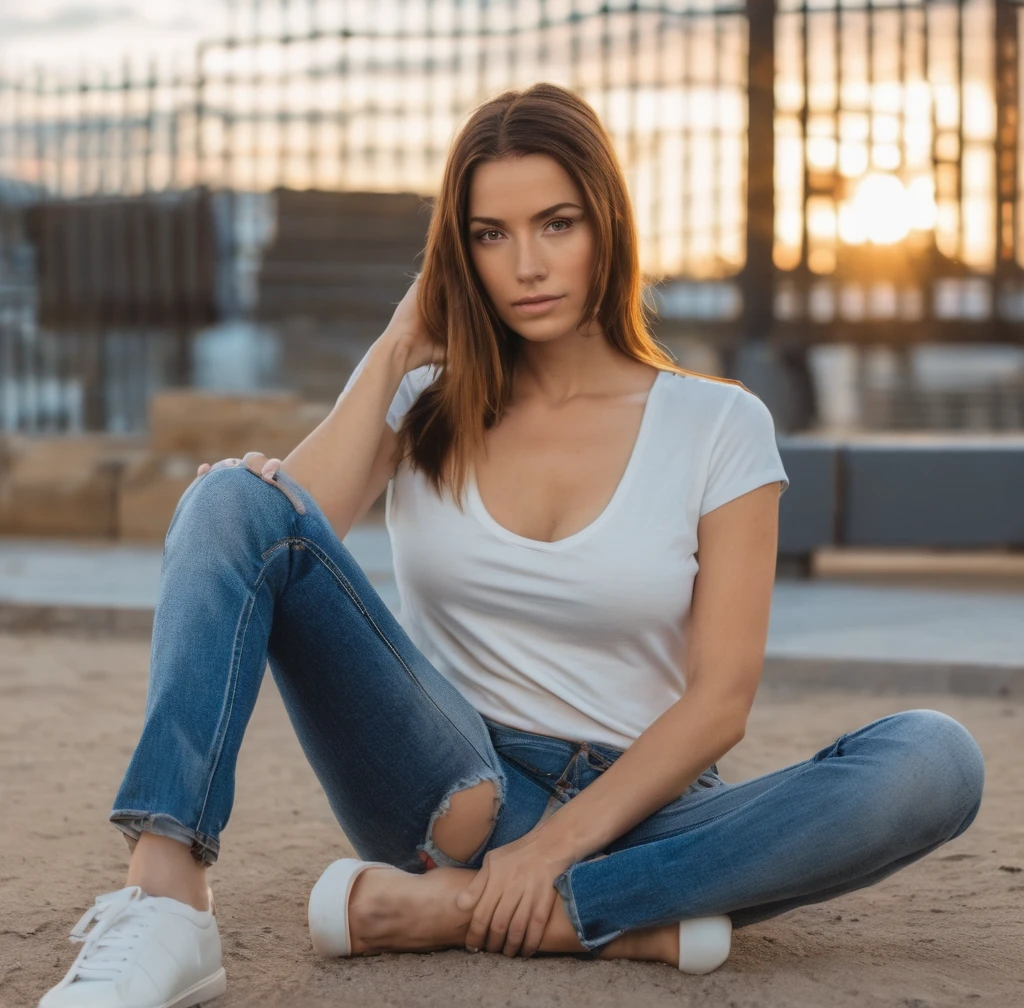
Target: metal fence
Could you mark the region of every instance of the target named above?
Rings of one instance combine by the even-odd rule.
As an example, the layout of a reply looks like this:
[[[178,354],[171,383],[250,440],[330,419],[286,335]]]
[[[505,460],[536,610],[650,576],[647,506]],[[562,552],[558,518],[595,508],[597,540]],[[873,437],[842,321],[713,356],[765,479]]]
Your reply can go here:
[[[1019,17],[1012,0],[749,0],[745,3],[566,0],[381,0],[373,5],[319,0],[231,3],[226,37],[204,40],[187,66],[126,60],[120,71],[72,77],[54,68],[0,83],[0,201],[16,208],[34,203],[152,202],[158,195],[207,192],[216,229],[216,315],[245,318],[256,306],[253,228],[234,196],[282,189],[434,193],[453,132],[470,107],[504,87],[546,78],[570,86],[594,106],[615,141],[636,209],[642,264],[661,316],[659,335],[706,340],[727,356],[745,341],[770,340],[797,361],[813,345],[843,343],[907,348],[923,342],[1020,344],[1024,312],[1020,198]],[[50,358],[73,346],[84,356],[66,371],[93,385],[75,401],[114,402],[112,360],[139,359],[164,344],[144,381],[128,365],[127,383],[185,380],[178,347],[194,330],[152,308],[145,327],[127,326],[99,310],[88,318],[44,319],[35,314],[38,246],[17,221],[0,234],[1,426],[31,426],[38,411],[10,404],[54,377]],[[143,421],[137,410],[68,408],[63,420],[51,409],[47,423],[133,429]],[[1007,396],[1024,396],[1024,379],[1010,375]]]

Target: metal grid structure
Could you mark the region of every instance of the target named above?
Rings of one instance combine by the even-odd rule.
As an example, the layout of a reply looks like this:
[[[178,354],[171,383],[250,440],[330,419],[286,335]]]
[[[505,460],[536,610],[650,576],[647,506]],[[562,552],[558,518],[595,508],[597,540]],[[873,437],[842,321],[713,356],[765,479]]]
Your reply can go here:
[[[1024,313],[1020,200],[1018,8],[1006,0],[960,0],[950,3],[898,0],[856,4],[782,0],[776,26],[776,266],[780,266],[776,315],[804,340],[867,340],[884,328],[890,340],[1017,340]]]
[[[593,104],[616,144],[636,210],[643,270],[652,284],[665,335],[694,335],[727,350],[745,340],[770,339],[798,354],[814,343],[1019,342],[1024,312],[1020,199],[1019,16],[1014,0],[665,0],[489,0],[386,0],[370,5],[343,0],[237,0],[229,5],[226,36],[202,42],[188,65],[125,62],[119,71],[72,77],[52,69],[0,83],[0,180],[18,180],[51,202],[151,198],[158,194],[212,190],[220,228],[219,304],[224,315],[246,315],[253,299],[238,283],[240,258],[254,255],[238,194],[310,189],[434,193],[453,131],[472,105],[503,88],[545,79],[566,84]],[[175,334],[150,320],[144,331],[95,317],[88,333],[9,321],[21,272],[2,264],[32,258],[14,226],[0,251],[0,356],[5,377],[0,426],[32,425],[13,402],[12,373],[48,373],[43,345],[81,350],[64,369],[70,374],[90,372],[89,358],[126,356],[109,348],[135,342],[159,361],[175,356]],[[89,426],[132,428],[141,418],[131,412],[89,419]],[[160,362],[145,381],[170,380]]]

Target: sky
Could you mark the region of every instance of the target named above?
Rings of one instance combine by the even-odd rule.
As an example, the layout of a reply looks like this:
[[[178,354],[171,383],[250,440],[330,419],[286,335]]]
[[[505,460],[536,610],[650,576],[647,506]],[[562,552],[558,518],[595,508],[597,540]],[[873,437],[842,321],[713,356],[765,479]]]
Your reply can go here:
[[[165,60],[189,52],[199,38],[219,33],[223,8],[220,0],[86,0],[77,3],[66,0],[0,0],[0,72],[10,72],[39,65],[69,69],[80,64],[95,66],[118,66],[127,52],[143,60],[154,54]]]

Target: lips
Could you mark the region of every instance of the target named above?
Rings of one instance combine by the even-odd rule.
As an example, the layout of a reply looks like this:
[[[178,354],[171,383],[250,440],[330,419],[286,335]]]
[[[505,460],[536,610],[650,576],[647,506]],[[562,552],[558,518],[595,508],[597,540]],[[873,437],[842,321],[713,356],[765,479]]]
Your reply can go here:
[[[563,296],[555,296],[539,301],[518,303],[513,306],[519,311],[530,314],[539,314],[549,310],[560,302]]]

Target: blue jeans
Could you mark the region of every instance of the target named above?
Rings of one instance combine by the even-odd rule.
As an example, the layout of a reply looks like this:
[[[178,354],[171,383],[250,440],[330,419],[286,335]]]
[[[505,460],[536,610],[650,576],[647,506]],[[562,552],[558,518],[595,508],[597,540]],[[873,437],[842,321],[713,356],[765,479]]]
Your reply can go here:
[[[144,830],[185,841],[198,861],[213,864],[232,806],[237,755],[268,661],[295,731],[344,833],[362,859],[383,861],[414,873],[425,871],[421,850],[440,865],[478,868],[486,852],[521,837],[609,768],[623,750],[520,731],[485,718],[421,655],[307,492],[282,471],[274,486],[243,467],[214,470],[194,481],[178,503],[166,536],[153,635],[144,726],[109,818],[132,843]],[[941,712],[923,709],[890,714],[848,733],[801,762],[741,783],[726,783],[712,765],[680,796],[553,881],[581,942],[592,955],[625,931],[727,912],[736,928],[873,884],[961,834],[978,814],[985,768],[977,743],[961,724]],[[494,781],[499,807],[489,835],[467,862],[447,857],[431,840],[432,827],[453,793],[487,780]]]

